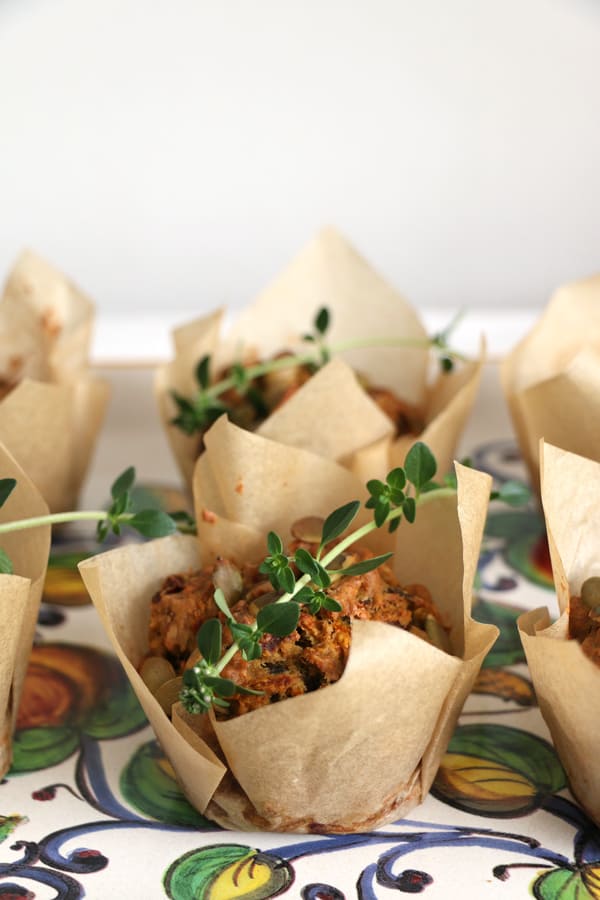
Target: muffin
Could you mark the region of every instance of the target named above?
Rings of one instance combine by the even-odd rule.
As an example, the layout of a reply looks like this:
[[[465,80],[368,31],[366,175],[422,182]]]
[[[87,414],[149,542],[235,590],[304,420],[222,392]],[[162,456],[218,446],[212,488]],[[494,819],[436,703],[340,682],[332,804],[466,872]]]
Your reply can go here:
[[[471,685],[497,631],[470,619],[471,593],[489,494],[490,477],[458,466],[459,493],[447,490],[424,495],[413,524],[403,522],[393,535],[374,532],[360,542],[373,554],[394,545],[393,571],[379,576],[400,596],[398,585],[426,585],[448,632],[449,653],[407,630],[379,621],[351,617],[349,649],[341,677],[324,686],[220,720],[213,712],[194,716],[176,702],[169,717],[138,673],[148,654],[152,599],[186,588],[181,574],[165,585],[166,575],[204,570],[203,580],[225,559],[241,573],[265,557],[265,539],[270,530],[292,541],[292,525],[308,516],[324,517],[351,499],[366,500],[366,490],[350,471],[323,457],[265,439],[220,419],[205,436],[206,450],[198,462],[194,483],[198,538],[178,536],[111,551],[80,564],[81,574],[134,688],[191,803],[226,828],[300,831],[361,831],[400,817],[421,801],[428,790]],[[195,622],[188,622],[186,638],[173,661],[184,668]],[[363,507],[356,520],[357,526],[371,520],[371,511]],[[205,580],[199,591],[210,599],[210,585]]]
[[[295,630],[284,636],[265,634],[260,641],[261,656],[249,659],[237,654],[223,670],[223,676],[253,693],[235,693],[226,707],[215,709],[219,718],[230,718],[288,698],[302,695],[338,682],[347,662],[354,620],[378,621],[402,628],[444,650],[451,648],[442,618],[425,585],[401,586],[390,566],[383,564],[369,572],[337,577],[325,591],[332,608],[323,607],[315,611],[303,605]],[[238,567],[221,557],[214,563],[194,572],[170,575],[152,598],[148,638],[149,653],[141,668],[142,678],[150,668],[153,693],[163,692],[168,670],[165,665],[165,681],[157,683],[154,667],[158,661],[169,664],[174,677],[193,667],[202,658],[196,642],[197,631],[210,619],[218,618],[224,630],[223,652],[231,646],[233,640],[227,617],[214,603],[215,588],[223,583],[227,584],[229,607],[235,620],[252,626],[259,611],[275,600],[282,592],[276,590],[256,563]],[[374,554],[366,548],[356,545],[342,552],[334,567],[344,569],[373,558]],[[292,557],[299,547],[315,555],[319,544],[296,538],[285,551]],[[303,522],[292,525],[292,534],[302,531]]]
[[[2,622],[2,651],[0,658],[0,779],[8,770],[11,763],[11,745],[24,679],[34,635],[46,571],[50,546],[50,525],[29,531],[0,534],[0,548],[12,560],[13,574],[0,574],[0,614]],[[0,443],[0,464],[3,478],[16,478],[17,485],[0,509],[0,522],[47,514],[48,509],[38,491],[5,447]]]
[[[570,597],[569,606],[569,623],[568,630],[569,638],[578,641],[585,655],[598,666],[600,666],[600,576],[593,576],[584,581],[579,595]]]
[[[598,550],[600,538],[600,519],[597,500],[600,496],[600,463],[543,442],[540,451],[541,475],[541,495],[551,555],[553,575],[558,602],[559,618],[553,623],[547,609],[538,609],[520,616],[518,624],[540,708],[568,777],[571,790],[592,818],[600,825],[600,773],[596,761],[600,730],[600,668],[597,663],[597,624],[594,620],[595,607],[582,602],[582,596],[590,603],[594,599],[586,596],[591,578],[595,581],[600,573]]]
[[[108,400],[108,385],[90,376],[88,363],[93,317],[93,304],[65,276],[31,252],[25,252],[17,261],[6,282],[0,304],[0,437],[43,495],[52,512],[74,508],[89,465],[97,436],[103,420]]]
[[[419,436],[435,453],[441,472],[449,469],[457,442],[473,404],[478,385],[481,361],[459,363],[452,372],[439,372],[427,333],[414,310],[335,230],[328,228],[321,232],[226,330],[222,310],[181,327],[174,332],[175,359],[157,372],[156,389],[162,422],[185,481],[190,485],[195,461],[202,448],[201,434],[188,435],[174,423],[182,413],[173,397],[193,398],[199,389],[195,374],[200,360],[210,357],[210,383],[237,364],[265,360],[290,351],[319,356],[320,341],[301,341],[321,309],[327,309],[330,316],[327,343],[348,346],[310,378],[312,366],[300,366],[271,378],[273,398],[258,413],[251,397],[233,405],[238,424],[279,442],[298,446],[348,465],[361,478],[380,477],[403,460],[410,446]],[[326,416],[330,429],[310,429],[298,424],[314,418],[316,413]],[[382,340],[403,338],[405,346],[385,346]],[[349,348],[359,339],[373,342],[370,346]]]
[[[600,459],[597,436],[600,428],[600,283],[600,274],[590,278],[563,285],[554,293],[542,315],[531,330],[504,359],[501,366],[501,380],[522,456],[528,466],[533,487],[539,491],[539,443],[541,438],[554,445],[592,459]]]

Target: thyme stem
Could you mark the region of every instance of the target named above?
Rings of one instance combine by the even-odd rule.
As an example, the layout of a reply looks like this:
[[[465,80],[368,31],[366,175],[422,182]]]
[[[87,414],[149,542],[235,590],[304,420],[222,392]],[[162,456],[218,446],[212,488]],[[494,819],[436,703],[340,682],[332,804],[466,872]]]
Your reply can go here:
[[[107,510],[101,511],[96,511],[76,511],[51,514],[13,521],[7,522],[0,524],[0,534],[15,531],[24,530],[49,525],[88,520],[91,521],[102,521],[107,519]],[[133,517],[133,514],[123,514],[119,519],[124,522]]]
[[[425,349],[435,344],[428,338],[406,338],[381,337],[377,338],[364,338],[350,339],[327,347],[331,354],[339,354],[350,350],[377,347],[404,347]],[[248,382],[268,373],[286,369],[295,365],[302,365],[316,362],[314,353],[301,353],[288,355],[246,367],[245,371]],[[238,382],[236,376],[232,375],[208,387],[205,392],[206,396],[215,399],[227,391],[237,386]],[[461,361],[466,361],[467,357],[452,350],[452,356]]]

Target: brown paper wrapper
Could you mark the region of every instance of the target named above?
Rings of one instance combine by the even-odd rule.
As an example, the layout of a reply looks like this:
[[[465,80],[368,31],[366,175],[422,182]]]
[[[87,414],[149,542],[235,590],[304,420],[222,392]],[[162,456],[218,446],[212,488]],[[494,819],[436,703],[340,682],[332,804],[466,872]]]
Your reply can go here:
[[[87,367],[93,326],[94,308],[92,301],[61,273],[31,251],[25,251],[19,257],[6,281],[0,305],[0,376],[16,381],[26,377],[41,381],[58,382],[69,381],[81,374]]]
[[[539,491],[539,442],[541,437],[552,444],[593,459],[600,459],[597,437],[600,425],[600,275],[589,279],[565,285],[556,291],[538,322],[505,359],[501,367],[501,380],[522,455],[530,471],[532,484]]]
[[[24,252],[18,260],[6,282],[0,305],[0,381],[5,385],[16,385],[0,402],[0,436],[39,489],[53,512],[73,509],[90,462],[94,445],[105,414],[108,398],[108,385],[88,376],[88,361],[94,314],[93,304],[63,275],[31,252]]]
[[[11,762],[11,741],[36,624],[45,577],[50,545],[50,525],[35,529],[0,535],[0,546],[13,561],[14,575],[0,575],[0,616],[2,623],[0,634],[0,778],[9,770]],[[0,510],[0,522],[47,514],[48,509],[36,488],[4,446],[0,443],[0,478],[16,478],[17,486]]]
[[[600,668],[587,658],[578,642],[568,639],[568,610],[570,597],[579,595],[583,581],[590,576],[600,574],[600,516],[598,512],[600,500],[600,464],[543,442],[540,449],[541,491],[555,585],[561,617],[552,625],[547,610],[539,609],[523,614],[517,622],[539,704],[575,796],[594,820],[600,825],[600,770],[597,764],[597,751],[600,740]]]
[[[202,356],[210,354],[214,372],[253,352],[263,359],[283,350],[296,350],[318,308],[325,306],[331,311],[331,323],[328,339],[332,344],[358,338],[402,337],[414,341],[426,341],[428,336],[415,311],[337,232],[330,228],[322,230],[225,333],[220,312],[181,327],[174,333],[175,359],[157,372],[156,391],[163,425],[185,481],[190,485],[199,446],[198,436],[188,437],[170,423],[176,411],[169,391],[174,390],[188,397],[195,393],[194,367]],[[310,450],[354,468],[359,478],[381,476],[403,458],[416,436],[394,439],[391,422],[357,384],[352,371],[363,373],[372,385],[382,385],[421,409],[426,425],[420,438],[428,443],[438,460],[440,472],[450,469],[454,451],[475,399],[484,351],[482,347],[479,361],[462,364],[455,373],[431,379],[432,355],[428,347],[373,347],[345,352],[308,382],[285,405],[271,415],[258,430],[266,437]],[[328,424],[327,429],[308,428],[300,423],[319,421],[317,411]]]
[[[489,496],[490,477],[458,466],[459,491],[424,497],[414,526],[402,523],[394,538],[398,548],[395,566],[404,583],[417,580],[431,586],[436,603],[451,626],[452,656],[406,632],[379,622],[354,621],[351,651],[344,674],[338,683],[221,723],[208,716],[188,716],[176,705],[171,723],[140,679],[136,669],[145,655],[150,599],[166,575],[207,561],[215,553],[247,561],[264,557],[266,534],[271,528],[288,537],[292,522],[307,513],[322,515],[364,493],[353,473],[323,457],[240,430],[222,418],[206,435],[206,451],[198,463],[194,487],[199,530],[198,542],[178,536],[108,552],[81,563],[80,571],[117,652],[188,797],[196,807],[225,826],[239,829],[361,831],[405,815],[427,793],[460,711],[482,661],[497,634],[495,627],[477,624],[470,617],[472,587]]]

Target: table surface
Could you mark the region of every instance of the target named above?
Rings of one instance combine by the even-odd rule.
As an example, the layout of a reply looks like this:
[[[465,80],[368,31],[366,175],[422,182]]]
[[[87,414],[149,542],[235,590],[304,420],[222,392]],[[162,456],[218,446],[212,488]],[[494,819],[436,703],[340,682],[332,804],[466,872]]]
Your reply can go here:
[[[502,632],[468,701],[431,793],[409,818],[368,834],[345,836],[231,833],[216,828],[187,805],[115,659],[92,606],[74,604],[83,590],[73,567],[77,559],[93,550],[90,537],[78,532],[61,533],[56,540],[28,678],[29,702],[21,707],[13,768],[0,786],[0,897],[56,898],[163,897],[208,900],[282,897],[306,900],[381,899],[422,892],[429,898],[509,898],[534,896],[546,900],[587,900],[599,896],[600,834],[570,796],[563,772],[538,709],[515,627],[515,618],[523,609],[546,605],[556,614],[540,517],[533,507],[516,511],[497,506],[490,513],[478,572],[476,618],[497,623]],[[139,434],[145,437],[140,473],[155,493],[178,485],[176,471],[161,433],[151,395],[151,371],[120,369],[105,373],[113,385],[113,401],[87,491],[95,498],[117,472],[139,456]],[[474,464],[500,479],[524,475],[500,392],[497,366],[487,365],[475,411],[464,436],[461,453],[469,451]]]

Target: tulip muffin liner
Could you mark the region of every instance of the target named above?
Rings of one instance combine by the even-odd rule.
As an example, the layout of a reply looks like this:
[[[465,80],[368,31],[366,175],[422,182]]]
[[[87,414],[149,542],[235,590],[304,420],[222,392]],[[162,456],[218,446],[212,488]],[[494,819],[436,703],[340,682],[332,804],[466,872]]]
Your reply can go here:
[[[501,363],[502,385],[522,455],[529,469],[532,484],[539,493],[539,443],[541,438],[554,445],[593,459],[600,459],[597,437],[600,429],[600,276],[564,285],[555,292],[544,312],[533,328]]]
[[[59,271],[31,251],[25,251],[18,258],[5,283],[0,304],[0,377],[16,381],[26,377],[52,383],[69,381],[81,375],[87,368],[94,318],[94,304],[76,286]]]
[[[570,597],[580,595],[582,583],[589,577],[600,574],[600,463],[542,442],[540,447],[541,493],[560,617],[552,624],[548,610],[538,608],[519,617],[518,626],[539,705],[567,775],[573,793],[592,818],[600,825],[600,770],[596,759],[600,742],[600,667],[587,657],[578,641],[569,637],[568,621]]]
[[[11,743],[26,670],[33,640],[46,572],[50,547],[50,526],[44,526],[30,531],[8,533],[0,536],[0,546],[12,561],[14,574],[0,574],[0,615],[2,619],[2,628],[0,632],[0,779],[8,770],[11,763]],[[0,509],[0,522],[47,514],[48,508],[36,488],[4,446],[0,443],[0,469],[3,478],[15,478],[18,484]]]
[[[426,583],[450,629],[451,655],[399,628],[375,621],[353,621],[351,650],[341,680],[317,691],[257,709],[237,718],[218,722],[212,713],[193,717],[175,703],[170,720],[139,676],[138,667],[146,655],[150,600],[169,573],[189,571],[222,555],[239,563],[264,557],[267,531],[274,529],[286,539],[293,521],[307,514],[324,515],[351,499],[364,499],[364,488],[352,473],[328,459],[243,431],[221,418],[206,435],[206,450],[198,464],[194,482],[199,537],[175,536],[113,550],[80,563],[81,574],[130,681],[187,796],[196,808],[226,827],[263,830],[348,832],[366,830],[404,815],[425,797],[483,659],[498,633],[495,627],[471,620],[471,596],[490,487],[490,477],[457,465],[458,493],[449,490],[423,495],[414,525],[403,521],[392,538],[396,547],[394,567],[403,583]]]
[[[0,305],[0,380],[13,389],[0,400],[0,437],[42,493],[52,512],[60,512],[75,506],[105,414],[109,391],[107,383],[89,376],[88,361],[94,314],[93,304],[63,275],[30,251],[21,256],[7,279]]]
[[[332,318],[327,337],[331,344],[357,339],[403,338],[413,346],[380,346],[347,350],[302,386],[289,401],[271,414],[256,431],[269,438],[304,448],[351,466],[361,478],[379,476],[403,459],[417,435],[394,436],[393,424],[359,385],[352,371],[366,376],[370,384],[386,387],[421,410],[426,427],[418,437],[429,445],[436,456],[441,471],[447,471],[476,396],[484,352],[483,345],[479,360],[460,363],[454,372],[432,375],[434,359],[426,331],[414,309],[333,229],[323,229],[258,298],[225,331],[222,310],[178,328],[174,331],[175,359],[157,371],[155,386],[160,413],[170,444],[186,483],[190,485],[200,446],[199,434],[189,436],[171,423],[177,409],[170,392],[192,398],[198,389],[194,374],[198,361],[207,354],[211,357],[213,374],[238,361],[254,357],[264,359],[283,351],[306,351],[308,345],[299,341],[319,307],[327,307]],[[304,422],[315,421],[314,403],[334,426],[325,430],[305,427]]]

